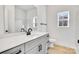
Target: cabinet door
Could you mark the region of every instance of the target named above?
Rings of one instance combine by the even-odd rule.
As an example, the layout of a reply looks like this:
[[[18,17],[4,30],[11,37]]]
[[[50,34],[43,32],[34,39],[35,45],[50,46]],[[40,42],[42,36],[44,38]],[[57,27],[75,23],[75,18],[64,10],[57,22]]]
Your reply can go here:
[[[42,38],[43,42],[42,40],[41,42],[38,46],[38,54],[46,54],[47,53],[48,45],[48,37],[46,36]]]
[[[47,53],[46,49],[47,51],[46,47],[46,43],[43,42],[39,44],[26,52],[25,54],[43,54]]]
[[[25,53],[30,50],[37,46],[39,44],[39,40],[37,39],[35,39],[26,43],[25,44]]]
[[[46,42],[43,42],[39,44],[38,47],[38,52],[36,53],[41,54],[46,54],[47,52],[47,46]]]
[[[25,54],[37,54],[38,50],[38,47],[37,46],[33,48],[32,49],[27,51]]]

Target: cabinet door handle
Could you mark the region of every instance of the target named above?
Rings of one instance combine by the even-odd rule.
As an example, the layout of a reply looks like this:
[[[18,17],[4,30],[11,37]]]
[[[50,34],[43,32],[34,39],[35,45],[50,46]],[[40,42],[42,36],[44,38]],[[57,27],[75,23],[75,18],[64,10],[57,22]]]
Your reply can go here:
[[[20,54],[22,51],[20,49],[19,51],[14,54]]]
[[[49,37],[49,34],[46,36]]]
[[[38,47],[38,48],[39,53],[42,49],[42,47],[41,43]]]

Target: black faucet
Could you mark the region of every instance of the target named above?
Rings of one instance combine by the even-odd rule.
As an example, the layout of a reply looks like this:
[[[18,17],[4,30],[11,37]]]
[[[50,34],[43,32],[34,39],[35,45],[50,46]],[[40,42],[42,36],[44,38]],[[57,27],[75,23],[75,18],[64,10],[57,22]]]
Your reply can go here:
[[[31,33],[32,29],[30,28],[29,27],[27,34],[27,35],[31,35]]]
[[[31,35],[31,33],[32,29],[30,27],[27,32],[24,28],[21,28],[21,33],[22,31],[26,32],[27,35]]]

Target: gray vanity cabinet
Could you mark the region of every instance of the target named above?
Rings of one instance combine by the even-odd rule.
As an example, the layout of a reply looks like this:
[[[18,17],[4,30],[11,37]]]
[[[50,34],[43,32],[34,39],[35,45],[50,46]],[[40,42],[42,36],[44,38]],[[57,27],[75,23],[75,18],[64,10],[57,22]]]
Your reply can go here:
[[[47,35],[43,35],[45,36],[42,36],[31,41],[27,43],[25,43],[25,54],[43,54],[47,53],[47,45],[48,39]]]

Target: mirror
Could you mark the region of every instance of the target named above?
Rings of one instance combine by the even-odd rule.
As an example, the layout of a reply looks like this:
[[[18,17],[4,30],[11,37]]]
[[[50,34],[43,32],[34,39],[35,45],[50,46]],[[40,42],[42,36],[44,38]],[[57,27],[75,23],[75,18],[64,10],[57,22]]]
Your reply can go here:
[[[5,5],[4,7],[4,11],[5,23],[4,21],[5,25],[5,32],[9,33],[20,32],[21,32],[21,28],[23,28],[27,30],[28,28],[32,28],[33,31],[37,30],[36,24],[37,22],[37,8],[33,5],[8,5],[10,6]]]
[[[15,22],[16,26],[15,24],[16,30],[16,32],[21,32],[21,28],[23,28],[27,30],[28,28],[32,28],[34,32],[35,29],[36,31],[36,24],[37,12],[37,8],[35,6],[31,5],[16,5],[15,8]]]
[[[46,17],[46,6],[42,5],[5,5],[4,8],[4,27],[5,33],[10,33],[21,32],[21,28],[23,28],[27,30],[28,28],[32,28],[33,31],[41,31],[46,32],[47,28],[46,30],[47,26]]]

